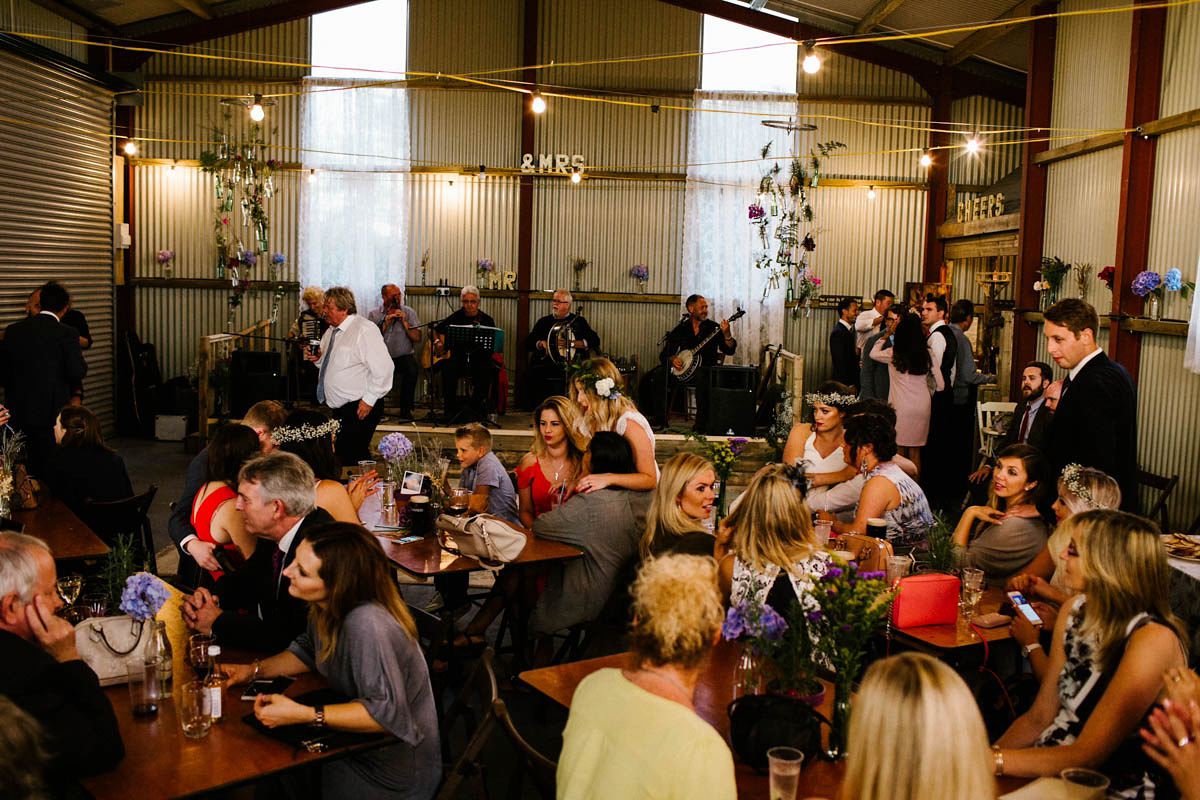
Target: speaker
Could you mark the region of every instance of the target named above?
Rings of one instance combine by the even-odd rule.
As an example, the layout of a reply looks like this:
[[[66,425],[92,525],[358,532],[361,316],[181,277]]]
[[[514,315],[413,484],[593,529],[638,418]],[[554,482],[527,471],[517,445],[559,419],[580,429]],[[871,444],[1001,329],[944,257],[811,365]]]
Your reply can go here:
[[[752,436],[755,431],[755,392],[758,376],[757,367],[715,366],[704,371],[697,389],[698,427],[701,432],[710,435],[725,435],[731,430],[738,436]]]
[[[283,381],[280,353],[271,351],[266,352],[243,350],[233,350],[230,367],[231,382],[230,389],[230,415],[239,418],[255,403],[262,400],[283,400]]]

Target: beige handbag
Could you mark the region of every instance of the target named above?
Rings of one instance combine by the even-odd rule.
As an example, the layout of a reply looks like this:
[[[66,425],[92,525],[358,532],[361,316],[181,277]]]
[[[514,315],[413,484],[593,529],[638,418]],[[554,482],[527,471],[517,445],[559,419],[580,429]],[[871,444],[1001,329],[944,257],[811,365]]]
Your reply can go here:
[[[128,679],[126,661],[144,650],[148,638],[153,634],[154,626],[126,615],[87,619],[75,625],[76,648],[82,659],[97,675],[102,686],[126,683]]]
[[[480,514],[472,516],[455,517],[443,514],[437,518],[437,527],[454,539],[453,545],[443,544],[444,548],[450,552],[492,562],[507,563],[516,559],[524,549],[527,539],[526,533],[505,521],[492,515]]]
[[[886,571],[887,558],[894,554],[891,543],[886,540],[858,534],[842,534],[838,538],[844,548],[852,554],[854,559],[857,563],[860,571]]]

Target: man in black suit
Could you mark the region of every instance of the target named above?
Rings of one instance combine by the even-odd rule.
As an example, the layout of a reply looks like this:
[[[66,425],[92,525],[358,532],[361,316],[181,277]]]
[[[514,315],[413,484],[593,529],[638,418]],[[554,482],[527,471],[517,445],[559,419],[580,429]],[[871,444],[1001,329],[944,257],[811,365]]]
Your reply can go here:
[[[1122,510],[1136,513],[1138,509],[1136,426],[1136,393],[1127,369],[1108,358],[1094,340],[1100,322],[1094,308],[1085,302],[1073,298],[1060,301],[1045,311],[1043,331],[1048,343],[1048,350],[1058,366],[1070,370],[1046,437],[1046,453],[1058,473],[1071,462],[1101,470],[1116,479],[1122,492]]]
[[[921,307],[921,318],[928,331],[928,344],[934,368],[940,370],[944,388],[932,395],[928,436],[921,455],[921,485],[932,509],[957,511],[962,501],[961,482],[965,469],[960,460],[955,458],[955,448],[961,446],[961,433],[955,426],[954,391],[958,353],[958,340],[947,320],[949,305],[946,296],[929,294]]]
[[[859,302],[851,298],[843,298],[837,306],[839,318],[829,336],[829,343],[832,359],[832,379],[856,390],[859,377],[859,362],[856,345],[856,336],[854,330],[854,324],[859,312]]]
[[[333,521],[325,510],[316,507],[315,477],[311,469],[297,456],[280,451],[254,458],[243,466],[238,477],[238,507],[244,516],[246,530],[260,538],[255,551],[241,568],[222,576],[211,593],[202,587],[185,599],[182,611],[185,621],[193,631],[214,634],[222,644],[253,651],[276,653],[287,647],[306,627],[307,605],[289,593],[290,580],[282,573],[295,557],[296,549],[308,529]]]
[[[124,756],[124,749],[116,717],[94,671],[80,657],[76,648],[74,626],[55,614],[63,605],[56,588],[56,564],[44,541],[24,534],[0,531],[0,664],[0,692],[39,722],[44,736],[44,744],[51,758],[45,777],[52,797],[89,797],[77,783],[78,778],[112,769]]]
[[[700,361],[700,366],[688,380],[689,384],[704,380],[699,371],[718,365],[725,355],[734,355],[738,343],[732,335],[729,319],[718,322],[708,319],[709,304],[704,296],[693,294],[685,299],[686,313],[680,321],[666,336],[664,345],[659,355],[660,366],[648,372],[640,385],[639,394],[643,407],[652,409],[652,420],[657,427],[667,425],[669,415],[668,398],[681,383],[671,372],[685,368],[677,354],[684,350],[695,350],[694,359]],[[697,424],[707,420],[707,402],[705,393],[697,391]]]
[[[53,429],[59,410],[70,402],[75,394],[82,392],[82,382],[87,369],[80,347],[78,333],[60,321],[69,304],[69,294],[57,282],[49,282],[40,289],[40,312],[10,325],[5,329],[1,360],[6,404],[12,415],[12,426],[26,435],[26,450],[31,473],[38,474],[55,443]]]
[[[1012,418],[1003,434],[995,443],[992,451],[997,455],[1012,444],[1027,444],[1044,451],[1045,437],[1053,412],[1048,404],[1045,392],[1051,384],[1053,377],[1052,367],[1044,362],[1034,361],[1027,364],[1022,373],[1020,386],[1022,399],[1015,407]],[[981,463],[979,467],[969,478],[974,501],[985,502],[977,497],[980,487],[986,492],[996,460],[994,456]]]

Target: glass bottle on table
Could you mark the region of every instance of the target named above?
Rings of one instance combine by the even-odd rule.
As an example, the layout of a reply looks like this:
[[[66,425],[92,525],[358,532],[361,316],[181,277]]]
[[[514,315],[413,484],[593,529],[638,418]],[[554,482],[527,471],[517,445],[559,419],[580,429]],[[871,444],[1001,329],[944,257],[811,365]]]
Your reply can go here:
[[[207,647],[207,673],[203,684],[209,695],[210,713],[213,724],[220,722],[223,717],[223,697],[226,685],[226,678],[219,665],[219,658],[222,648],[218,645],[212,644]]]

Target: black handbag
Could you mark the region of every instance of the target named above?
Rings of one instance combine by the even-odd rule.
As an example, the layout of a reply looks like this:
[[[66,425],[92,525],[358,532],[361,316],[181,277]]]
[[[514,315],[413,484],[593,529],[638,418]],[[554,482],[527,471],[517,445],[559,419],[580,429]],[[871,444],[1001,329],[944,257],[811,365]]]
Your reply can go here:
[[[784,695],[765,694],[761,695],[744,695],[733,700],[726,709],[730,719],[730,736],[732,748],[741,761],[759,771],[765,771],[768,765],[767,752],[771,747],[790,746],[804,753],[807,763],[823,751],[821,741],[821,724],[830,724],[826,718],[801,699]]]

